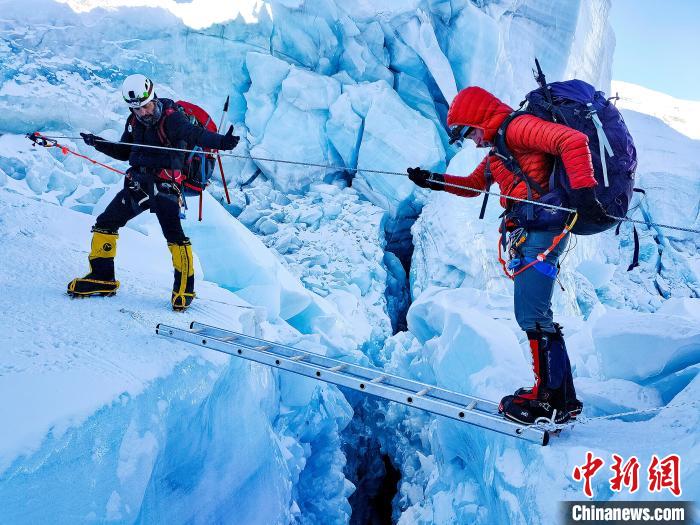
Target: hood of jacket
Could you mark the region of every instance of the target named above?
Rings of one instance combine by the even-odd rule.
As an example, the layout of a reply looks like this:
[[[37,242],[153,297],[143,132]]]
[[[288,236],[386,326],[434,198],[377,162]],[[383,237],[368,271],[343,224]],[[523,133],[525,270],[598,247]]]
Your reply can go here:
[[[498,129],[508,115],[514,111],[512,108],[487,91],[477,86],[472,86],[459,91],[449,108],[447,119],[448,126],[463,125],[484,129],[484,139],[493,143]]]

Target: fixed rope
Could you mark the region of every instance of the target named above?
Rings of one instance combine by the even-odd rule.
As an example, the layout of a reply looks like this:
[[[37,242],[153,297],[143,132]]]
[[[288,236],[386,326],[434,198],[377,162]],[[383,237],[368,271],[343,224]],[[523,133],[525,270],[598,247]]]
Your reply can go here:
[[[577,424],[588,424],[595,421],[610,420],[625,417],[638,415],[651,414],[657,412],[661,412],[667,409],[676,408],[693,407],[700,404],[700,400],[689,401],[645,409],[636,410],[594,417],[587,417],[580,415],[575,419],[566,423],[558,424],[548,421],[542,420],[535,423],[535,427],[552,432],[559,430],[565,429]]]
[[[660,412],[672,408],[680,408],[700,405],[700,400],[695,400],[693,401],[687,401],[679,403],[650,408],[631,411],[589,418],[584,418],[583,422],[585,423],[597,420],[604,420],[635,415],[647,414],[656,412]]]
[[[356,168],[316,163],[242,155],[229,152],[218,152],[217,155],[240,159],[319,168],[337,171],[361,172],[385,175],[407,177],[406,172],[399,172],[366,168]],[[575,209],[502,194],[497,192],[441,181],[433,180],[432,182],[448,187],[475,192],[501,198],[512,201],[520,202],[551,209],[563,211],[570,213],[576,213]],[[65,154],[72,153],[91,162],[107,168],[113,171],[121,172],[78,153],[56,143],[55,139],[83,140],[82,137],[66,136],[45,136],[37,132],[26,136],[39,145],[47,147],[59,147]],[[636,220],[625,217],[606,215],[611,219],[621,222],[626,222],[691,233],[700,234],[700,229]],[[145,148],[192,153],[192,149],[140,144],[96,138],[95,142],[99,142]]]

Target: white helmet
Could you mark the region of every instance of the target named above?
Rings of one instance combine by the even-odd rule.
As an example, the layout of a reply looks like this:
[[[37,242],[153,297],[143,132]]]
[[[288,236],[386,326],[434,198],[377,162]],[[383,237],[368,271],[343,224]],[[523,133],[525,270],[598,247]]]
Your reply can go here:
[[[155,97],[154,86],[153,82],[148,78],[141,74],[134,74],[127,77],[124,81],[122,87],[122,94],[124,99],[131,108],[138,108],[145,105]]]

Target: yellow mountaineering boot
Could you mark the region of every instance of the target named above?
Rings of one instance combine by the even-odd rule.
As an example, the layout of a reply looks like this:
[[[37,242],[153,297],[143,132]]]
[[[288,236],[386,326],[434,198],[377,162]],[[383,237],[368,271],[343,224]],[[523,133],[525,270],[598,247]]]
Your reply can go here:
[[[90,272],[83,277],[74,279],[68,284],[67,293],[74,297],[84,297],[96,295],[103,296],[110,296],[115,294],[120,284],[115,278],[114,261],[118,236],[117,234],[93,229],[93,234],[89,258]]]
[[[168,247],[172,255],[174,271],[174,281],[171,299],[173,310],[178,311],[183,311],[188,308],[195,296],[194,289],[194,271],[193,258],[190,240],[186,240],[181,243],[168,243]]]

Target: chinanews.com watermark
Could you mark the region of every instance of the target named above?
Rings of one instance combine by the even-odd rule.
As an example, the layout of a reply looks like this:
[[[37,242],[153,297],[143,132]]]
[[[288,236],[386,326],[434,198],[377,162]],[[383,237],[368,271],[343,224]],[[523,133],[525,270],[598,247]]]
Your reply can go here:
[[[562,522],[567,525],[614,524],[630,524],[645,523],[683,525],[696,523],[693,520],[691,503],[687,502],[600,502],[572,501],[562,503],[562,511],[565,518]]]
[[[579,524],[629,524],[646,523],[683,525],[695,523],[694,502],[682,501],[681,460],[679,454],[671,454],[663,458],[653,454],[644,464],[636,455],[626,459],[613,452],[608,470],[613,474],[607,479],[609,491],[605,493],[637,495],[636,501],[594,501],[594,477],[604,475],[605,459],[587,451],[584,463],[575,466],[572,472],[572,480],[581,483],[582,492],[589,500],[561,502],[562,520],[566,525]],[[645,492],[654,498],[667,496],[671,499],[667,501],[640,501],[639,495]],[[596,487],[600,488],[600,478]]]

